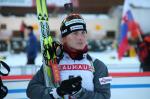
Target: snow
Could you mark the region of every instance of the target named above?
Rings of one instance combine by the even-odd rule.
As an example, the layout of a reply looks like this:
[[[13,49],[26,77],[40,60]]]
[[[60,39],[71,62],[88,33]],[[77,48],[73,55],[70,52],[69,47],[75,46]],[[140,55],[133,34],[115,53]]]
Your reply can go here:
[[[89,54],[93,57],[97,58],[103,62],[105,63],[108,68],[109,71],[112,72],[139,72],[139,64],[140,64],[137,57],[125,57],[121,60],[118,60],[117,56],[117,52],[115,50],[113,51],[97,52],[89,52]],[[6,59],[4,60],[11,68],[11,73],[9,73],[13,75],[18,74],[16,75],[23,74],[33,74],[39,69],[42,64],[42,55],[39,53],[35,61],[35,65],[37,66],[27,66],[26,63],[27,62],[26,53],[12,54],[8,52],[0,52],[0,56],[6,56]]]

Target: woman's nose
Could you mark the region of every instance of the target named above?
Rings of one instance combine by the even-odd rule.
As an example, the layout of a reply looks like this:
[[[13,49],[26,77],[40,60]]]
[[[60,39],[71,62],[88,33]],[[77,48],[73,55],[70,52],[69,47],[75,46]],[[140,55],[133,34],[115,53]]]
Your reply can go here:
[[[78,39],[83,39],[84,37],[85,36],[81,33],[77,33],[79,34],[77,35]]]

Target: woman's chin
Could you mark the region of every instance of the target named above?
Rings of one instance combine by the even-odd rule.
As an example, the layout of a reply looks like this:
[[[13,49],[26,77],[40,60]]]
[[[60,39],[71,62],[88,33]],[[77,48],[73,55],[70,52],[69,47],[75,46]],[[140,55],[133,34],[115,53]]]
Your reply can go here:
[[[79,50],[83,50],[85,48],[83,47],[78,47],[75,49]]]

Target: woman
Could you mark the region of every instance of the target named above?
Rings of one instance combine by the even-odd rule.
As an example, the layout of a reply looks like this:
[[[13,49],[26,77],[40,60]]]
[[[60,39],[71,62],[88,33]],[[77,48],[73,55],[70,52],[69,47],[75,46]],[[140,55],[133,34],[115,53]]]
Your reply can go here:
[[[40,69],[30,82],[27,89],[27,94],[29,98],[34,99],[55,99],[59,98],[59,99],[63,98],[68,99],[110,99],[110,82],[111,80],[109,76],[108,78],[108,71],[106,66],[100,60],[92,58],[92,57],[87,54],[88,49],[87,40],[87,34],[86,25],[82,17],[78,14],[69,14],[63,21],[61,25],[60,31],[61,31],[63,49],[64,51],[63,56],[59,61],[60,76],[61,80],[60,86],[55,88],[51,89],[50,88],[45,86],[44,78],[43,73],[43,68]]]

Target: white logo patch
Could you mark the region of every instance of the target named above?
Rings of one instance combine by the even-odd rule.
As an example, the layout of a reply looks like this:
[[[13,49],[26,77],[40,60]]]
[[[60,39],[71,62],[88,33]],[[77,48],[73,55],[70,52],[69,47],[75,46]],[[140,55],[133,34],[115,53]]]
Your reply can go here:
[[[70,29],[72,31],[78,29],[83,29],[83,25],[74,25],[76,26],[71,26]]]
[[[112,79],[112,77],[108,76],[110,77],[105,77],[99,78],[100,83],[101,85],[111,83]]]
[[[71,24],[78,23],[85,23],[83,19],[72,19],[72,20],[65,23],[65,26],[67,26]]]
[[[63,34],[67,32],[67,29],[66,29],[62,31],[62,35]]]

